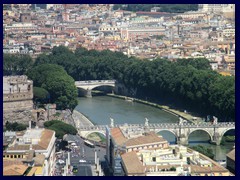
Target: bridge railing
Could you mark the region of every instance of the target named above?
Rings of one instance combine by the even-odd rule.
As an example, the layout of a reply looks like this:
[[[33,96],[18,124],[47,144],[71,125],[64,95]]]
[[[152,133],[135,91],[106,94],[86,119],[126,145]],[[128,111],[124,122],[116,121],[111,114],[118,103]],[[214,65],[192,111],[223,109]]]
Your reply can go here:
[[[96,125],[94,126],[82,126],[78,127],[78,130],[105,130],[107,126],[108,125]]]
[[[88,81],[75,81],[75,85],[90,85],[91,84],[92,85],[104,83],[105,84],[111,84],[116,83],[116,80],[90,80]]]
[[[153,129],[160,128],[181,128],[179,127],[187,128],[185,127],[194,128],[205,128],[222,127],[235,127],[235,123],[233,122],[224,122],[215,124],[207,123],[203,122],[205,123],[197,123],[199,124],[191,123],[184,123],[180,125],[179,123],[158,123],[160,124],[154,123],[149,123],[149,127],[150,129],[153,128]],[[97,125],[93,126],[81,126],[77,129],[82,130],[105,130],[106,127],[111,127],[108,125]],[[125,127],[123,126],[130,128],[144,128],[145,126],[145,124],[130,124],[124,123],[126,124],[115,124],[114,128],[115,127]]]

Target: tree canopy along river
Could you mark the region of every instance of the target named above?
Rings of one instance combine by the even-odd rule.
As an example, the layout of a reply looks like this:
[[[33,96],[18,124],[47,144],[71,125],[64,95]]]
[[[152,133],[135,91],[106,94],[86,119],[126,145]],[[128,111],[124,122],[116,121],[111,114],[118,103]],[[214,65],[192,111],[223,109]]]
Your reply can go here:
[[[132,102],[112,97],[104,96],[95,96],[91,98],[80,97],[77,107],[74,109],[82,113],[86,116],[95,124],[103,125],[110,124],[110,118],[113,118],[115,124],[122,124],[126,123],[133,124],[140,124],[140,123],[144,124],[146,118],[148,117],[149,123],[178,123],[179,120],[178,117],[166,112],[154,107],[135,102]],[[223,146],[218,146],[209,144],[208,141],[210,138],[206,132],[202,131],[195,131],[190,135],[189,140],[189,146],[201,144],[210,147],[214,152],[216,160],[225,160],[227,154],[231,149],[234,143],[227,143]],[[171,143],[175,143],[175,136],[171,132],[167,131],[161,131],[160,134]]]

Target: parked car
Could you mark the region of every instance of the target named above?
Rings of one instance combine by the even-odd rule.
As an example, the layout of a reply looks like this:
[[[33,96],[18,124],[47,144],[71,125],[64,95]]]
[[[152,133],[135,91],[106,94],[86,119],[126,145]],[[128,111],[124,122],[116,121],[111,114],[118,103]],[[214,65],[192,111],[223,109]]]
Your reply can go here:
[[[72,172],[75,173],[79,172],[78,171],[78,167],[77,166],[73,166]]]

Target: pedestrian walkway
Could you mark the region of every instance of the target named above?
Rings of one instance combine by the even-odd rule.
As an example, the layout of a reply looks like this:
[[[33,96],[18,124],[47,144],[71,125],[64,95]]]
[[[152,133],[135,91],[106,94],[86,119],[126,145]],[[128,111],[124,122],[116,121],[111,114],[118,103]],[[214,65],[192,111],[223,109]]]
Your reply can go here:
[[[166,111],[171,113],[171,112],[175,114],[176,115],[178,115],[189,121],[194,122],[200,122],[202,121],[202,117],[196,117],[192,115],[188,112],[183,112],[176,109],[168,108],[170,107],[166,106],[162,105],[161,108],[162,106],[162,110]]]
[[[94,126],[94,124],[85,116],[81,113],[75,110],[74,110],[72,115],[72,119],[73,118],[77,128],[83,126]]]

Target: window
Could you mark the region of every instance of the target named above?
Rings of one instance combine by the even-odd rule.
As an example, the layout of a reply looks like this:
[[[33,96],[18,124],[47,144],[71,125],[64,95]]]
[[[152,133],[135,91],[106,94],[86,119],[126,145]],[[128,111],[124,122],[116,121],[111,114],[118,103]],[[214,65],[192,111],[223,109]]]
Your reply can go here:
[[[152,157],[152,161],[155,162],[156,162],[156,157]]]

